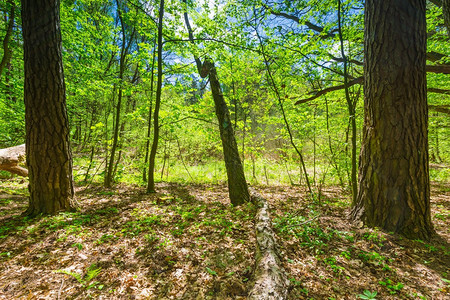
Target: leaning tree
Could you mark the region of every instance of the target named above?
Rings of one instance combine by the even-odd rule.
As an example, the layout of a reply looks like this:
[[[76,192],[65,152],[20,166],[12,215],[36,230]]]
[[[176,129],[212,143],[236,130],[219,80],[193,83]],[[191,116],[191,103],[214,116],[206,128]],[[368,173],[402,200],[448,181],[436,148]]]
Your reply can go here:
[[[367,0],[365,6],[365,63],[364,68],[365,108],[365,120],[360,159],[359,180],[360,190],[352,214],[353,219],[363,221],[366,225],[379,227],[390,232],[400,233],[410,238],[428,239],[433,232],[430,214],[430,190],[428,160],[428,143],[427,132],[428,120],[425,64],[426,56],[426,47],[425,0],[389,0],[385,1]]]

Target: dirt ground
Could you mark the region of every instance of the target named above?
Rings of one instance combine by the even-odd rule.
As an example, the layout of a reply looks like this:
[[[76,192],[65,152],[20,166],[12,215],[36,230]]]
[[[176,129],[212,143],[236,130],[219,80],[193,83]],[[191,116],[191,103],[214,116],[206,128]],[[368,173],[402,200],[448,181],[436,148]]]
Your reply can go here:
[[[255,207],[251,204],[236,208],[229,206],[226,185],[185,185],[162,183],[157,186],[158,193],[147,195],[142,187],[122,186],[109,190],[98,187],[78,187],[76,196],[80,207],[79,211],[31,220],[20,215],[25,209],[27,204],[25,183],[17,179],[1,181],[0,196],[0,299],[245,299],[252,285],[255,247],[254,222]],[[287,186],[265,187],[252,187],[269,201],[275,230],[278,234],[281,256],[289,281],[289,299],[356,299],[360,295],[377,292],[376,299],[447,299],[450,291],[450,249],[449,245],[450,185],[432,185],[432,218],[437,234],[431,241],[412,241],[376,230],[359,227],[348,220],[349,196],[336,187],[324,188],[322,196],[316,201],[309,200],[303,188]]]

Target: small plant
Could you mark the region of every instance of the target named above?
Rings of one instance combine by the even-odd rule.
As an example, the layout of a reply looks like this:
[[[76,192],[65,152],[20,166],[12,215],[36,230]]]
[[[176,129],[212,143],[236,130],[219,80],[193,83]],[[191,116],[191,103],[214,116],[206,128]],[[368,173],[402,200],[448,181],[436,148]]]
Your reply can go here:
[[[361,294],[357,295],[358,298],[363,299],[369,300],[370,299],[376,299],[375,297],[377,296],[377,292],[372,292],[368,290],[363,290],[365,291]]]
[[[104,285],[100,285],[98,281],[92,282],[101,272],[101,268],[96,266],[97,265],[93,264],[88,267],[84,276],[82,274],[62,269],[63,270],[58,270],[55,272],[68,275],[74,278],[80,283],[82,287],[88,290],[94,287],[97,287],[98,289],[102,289]]]
[[[350,251],[342,251],[341,254],[342,257],[348,260],[351,259],[351,255]]]
[[[386,240],[386,238],[380,233],[376,231],[372,231],[374,232],[368,232],[364,233],[363,238],[366,239],[366,240],[374,243],[381,247]]]
[[[104,243],[106,243],[110,241],[112,241],[116,239],[117,239],[117,237],[111,234],[103,234],[100,238],[95,241],[95,244],[100,245]]]
[[[159,240],[159,238],[156,234],[152,233],[150,234],[146,234],[144,237],[144,238],[148,244],[152,246],[152,245],[156,244]]]
[[[333,271],[335,273],[339,275],[345,270],[345,268],[336,264],[336,262],[337,262],[335,257],[328,257],[324,259],[324,261]]]
[[[217,275],[217,272],[213,270],[208,267],[206,267],[207,272],[212,275],[215,276]]]
[[[289,280],[291,283],[292,284],[295,286],[301,286],[301,281],[299,281],[294,278],[290,278]]]
[[[82,250],[83,249],[83,245],[80,243],[76,243],[72,244],[72,247],[74,247],[78,249],[78,250]]]
[[[404,284],[399,282],[397,283],[388,278],[385,278],[385,280],[379,281],[379,284],[386,287],[389,291],[389,293],[393,295],[398,293],[404,286]]]

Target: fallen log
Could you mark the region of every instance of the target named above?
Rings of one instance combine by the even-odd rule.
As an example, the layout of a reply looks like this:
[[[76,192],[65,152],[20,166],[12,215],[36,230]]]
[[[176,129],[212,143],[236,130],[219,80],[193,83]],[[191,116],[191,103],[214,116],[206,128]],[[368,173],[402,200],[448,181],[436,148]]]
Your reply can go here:
[[[285,272],[281,264],[279,249],[277,245],[275,233],[273,230],[267,201],[259,195],[253,194],[251,198],[254,203],[259,207],[256,217],[256,237],[257,243],[255,273],[255,283],[249,294],[248,299],[257,300],[266,300],[270,299],[282,300],[287,298],[289,282],[286,278]]]
[[[8,171],[8,172],[22,176],[27,177],[28,175],[28,170],[18,165],[25,159],[25,144],[3,149],[0,149],[0,170]]]

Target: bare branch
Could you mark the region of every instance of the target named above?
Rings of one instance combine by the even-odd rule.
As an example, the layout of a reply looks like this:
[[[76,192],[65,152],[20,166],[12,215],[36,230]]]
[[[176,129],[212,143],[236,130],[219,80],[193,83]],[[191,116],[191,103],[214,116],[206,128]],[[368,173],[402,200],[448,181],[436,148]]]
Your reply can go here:
[[[450,95],[450,90],[435,88],[428,88],[427,91],[433,93],[438,93],[443,94]]]
[[[428,108],[435,111],[450,115],[450,109],[449,107],[444,105],[445,106],[432,105],[428,105]]]
[[[426,65],[426,72],[429,73],[450,74],[450,65]]]
[[[435,62],[447,56],[447,55],[442,54],[434,51],[429,51],[431,52],[427,52],[426,57],[427,60],[433,62]]]
[[[343,85],[335,86],[321,90],[315,92],[315,95],[305,99],[299,100],[294,104],[296,105],[308,102],[312,100],[316,99],[322,95],[326,94],[330,92],[347,88],[356,84],[362,84],[363,82],[363,77],[359,77],[355,79],[350,81],[349,81],[347,85]]]
[[[429,1],[439,7],[442,7],[442,1],[440,0],[431,0]]]
[[[287,14],[288,13],[278,12],[274,11],[273,9],[266,4],[262,4],[264,8],[272,14],[276,16],[278,16],[297,22],[298,24],[307,26],[309,29],[317,32],[323,34],[323,38],[332,38],[336,36],[336,33],[332,32],[326,33],[322,33],[324,32],[324,28],[314,24],[308,21],[306,21],[302,23],[300,19],[296,16]]]

